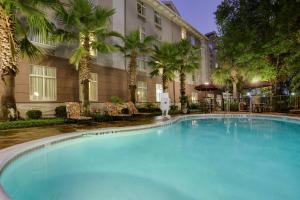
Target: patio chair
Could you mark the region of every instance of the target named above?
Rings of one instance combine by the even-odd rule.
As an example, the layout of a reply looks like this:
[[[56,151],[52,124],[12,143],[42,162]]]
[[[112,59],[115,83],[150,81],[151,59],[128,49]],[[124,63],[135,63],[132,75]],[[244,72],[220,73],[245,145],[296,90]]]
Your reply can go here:
[[[77,102],[67,102],[66,104],[67,120],[68,121],[82,122],[83,121],[88,122],[92,120],[92,118],[90,117],[82,116],[81,113],[80,104]]]
[[[242,112],[248,112],[249,110],[247,104],[244,102],[240,102],[239,105],[239,111]]]
[[[134,115],[130,113],[130,112],[129,110],[129,114],[126,114],[122,113],[122,110],[125,108],[127,108],[126,104],[121,104],[109,103],[109,102],[105,104],[106,110],[107,115],[113,117],[117,117],[115,118],[119,117],[123,119],[127,117],[131,117]]]

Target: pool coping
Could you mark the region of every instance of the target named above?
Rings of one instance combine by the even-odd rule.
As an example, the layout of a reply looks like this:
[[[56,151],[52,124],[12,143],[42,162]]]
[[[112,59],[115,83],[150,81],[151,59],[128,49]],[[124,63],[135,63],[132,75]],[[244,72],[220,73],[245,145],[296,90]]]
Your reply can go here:
[[[109,128],[103,128],[92,130],[83,131],[70,133],[48,137],[16,145],[0,150],[0,176],[7,167],[16,160],[21,157],[31,152],[53,145],[71,140],[89,135],[99,135],[119,133],[131,131],[162,127],[169,126],[180,121],[192,118],[201,119],[232,117],[239,117],[243,118],[252,117],[252,118],[259,117],[266,117],[274,120],[275,119],[282,121],[290,120],[296,122],[300,122],[300,117],[288,116],[284,115],[264,114],[243,114],[238,113],[234,114],[197,114],[181,116],[177,116],[173,118],[166,121],[156,122],[151,124],[134,126],[125,127]],[[11,200],[5,192],[3,188],[0,183],[0,200]]]

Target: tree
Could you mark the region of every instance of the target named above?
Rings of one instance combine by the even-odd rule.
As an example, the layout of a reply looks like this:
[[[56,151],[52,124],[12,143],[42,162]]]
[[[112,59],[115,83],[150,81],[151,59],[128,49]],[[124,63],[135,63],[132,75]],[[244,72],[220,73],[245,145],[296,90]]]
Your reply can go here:
[[[137,102],[136,101],[136,87],[137,66],[137,58],[140,56],[144,56],[153,50],[151,46],[155,39],[153,36],[147,36],[143,38],[141,38],[139,30],[131,32],[129,34],[124,37],[123,38],[124,46],[119,46],[120,49],[125,55],[126,56],[130,58],[129,67],[129,72],[128,76],[129,81],[128,81],[130,93],[130,98],[133,103]]]
[[[224,67],[220,68],[219,68],[213,71],[211,78],[212,78],[212,82],[217,85],[225,87],[225,88],[229,88],[230,85],[232,85],[231,73],[230,70]]]
[[[30,38],[30,33],[34,32],[40,35],[44,39],[48,39],[49,35],[48,33],[53,31],[53,25],[47,17],[47,15],[43,12],[43,8],[47,8],[56,10],[61,8],[61,5],[58,0],[37,0],[33,1],[13,0],[0,0],[0,74],[1,78],[0,82],[3,92],[1,97],[0,114],[0,119],[8,120],[6,119],[14,120],[18,118],[18,114],[15,97],[15,79],[18,72],[19,64],[19,59],[26,56],[33,59],[42,54],[42,51],[31,43]]]
[[[108,38],[114,36],[118,37],[120,35],[117,33],[109,30],[109,19],[114,13],[114,9],[108,9],[98,6],[94,6],[90,1],[86,0],[70,0],[70,7],[59,13],[58,16],[59,19],[64,22],[65,26],[65,30],[59,30],[56,35],[63,40],[74,40],[78,42],[78,47],[74,51],[70,58],[70,63],[74,65],[79,72],[79,80],[82,87],[82,97],[83,111],[84,115],[88,115],[90,110],[89,91],[89,87],[91,68],[91,63],[92,55],[96,52],[106,53],[110,52],[114,50],[114,46],[106,41]],[[72,31],[65,31],[67,30],[74,30]]]
[[[185,39],[183,39],[177,44],[178,50],[178,55],[179,56],[175,57],[177,65],[177,69],[179,73],[180,79],[180,90],[181,98],[180,96],[181,102],[181,109],[183,110],[187,108],[188,98],[187,100],[186,91],[186,75],[187,73],[191,73],[198,69],[200,64],[200,55],[199,48],[195,47],[191,44],[189,40]]]
[[[168,85],[168,81],[172,81],[173,80],[175,76],[176,66],[176,60],[174,59],[177,55],[178,54],[177,47],[174,43],[162,43],[159,47],[155,46],[154,52],[149,63],[152,67],[151,77],[152,76],[161,76],[162,82],[163,91],[167,93]]]
[[[231,0],[226,0],[221,3],[216,12],[216,18],[220,33],[221,47],[220,52],[224,52],[224,58],[233,60],[236,68],[243,67],[250,68],[253,73],[257,73],[261,70],[265,79],[272,80],[274,87],[274,94],[283,94],[283,86],[287,84],[289,80],[295,78],[295,73],[291,77],[290,70],[290,58],[296,56],[299,45],[299,39],[297,42],[297,35],[300,29],[300,2],[296,0],[285,0],[265,1],[261,0],[253,1]],[[296,58],[293,62],[298,62]]]

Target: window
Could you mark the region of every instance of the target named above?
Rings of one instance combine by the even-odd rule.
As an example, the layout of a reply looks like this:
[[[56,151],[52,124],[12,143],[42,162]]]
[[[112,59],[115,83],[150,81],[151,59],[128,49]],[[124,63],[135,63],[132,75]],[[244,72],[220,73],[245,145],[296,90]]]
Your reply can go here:
[[[98,101],[98,74],[96,73],[92,73],[90,74],[89,89],[89,100],[92,101]],[[82,84],[80,84],[80,100],[84,99],[83,98]]]
[[[138,15],[144,18],[145,18],[145,7],[144,2],[141,1],[137,1],[137,9]]]
[[[146,82],[138,81],[137,92],[137,101],[140,102],[147,102],[147,84]]]
[[[163,93],[163,89],[162,84],[156,84],[156,102],[160,102],[161,100],[161,94]]]
[[[55,43],[52,41],[45,39],[39,31],[31,31],[29,35],[29,38],[31,42],[46,46],[55,46]],[[49,36],[50,38],[50,35]]]
[[[154,11],[154,20],[155,24],[159,26],[160,28],[162,23],[160,12],[159,14],[157,11]]]
[[[194,46],[196,45],[196,39],[192,36],[190,36],[189,39],[190,43]]]
[[[197,103],[198,101],[198,93],[194,92],[192,94],[191,101],[192,99],[192,103]]]
[[[56,75],[56,68],[43,66],[33,65],[31,66],[30,67],[29,83],[30,93],[30,100],[33,101],[56,101],[57,96]]]
[[[181,30],[181,39],[186,39],[187,35],[187,33],[185,29],[183,27]]]
[[[141,58],[137,58],[137,62],[138,70],[142,72],[146,72],[147,63],[147,59],[143,57],[139,57]]]
[[[144,40],[146,36],[146,32],[144,27],[140,27],[139,29],[139,33],[140,41],[143,41]]]

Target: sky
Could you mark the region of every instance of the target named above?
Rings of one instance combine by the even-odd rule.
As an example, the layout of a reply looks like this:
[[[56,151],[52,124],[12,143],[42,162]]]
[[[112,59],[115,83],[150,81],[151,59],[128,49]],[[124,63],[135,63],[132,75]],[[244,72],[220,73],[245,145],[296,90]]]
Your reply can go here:
[[[222,1],[223,0],[172,0],[176,7],[179,11],[182,17],[189,23],[202,33],[205,34],[212,31],[217,31],[217,27],[216,26],[214,12],[216,11],[217,7]]]

